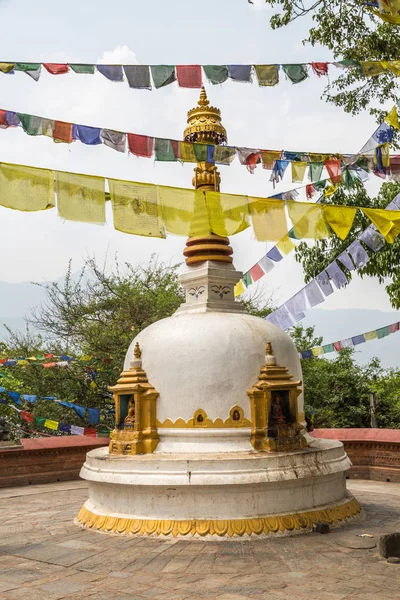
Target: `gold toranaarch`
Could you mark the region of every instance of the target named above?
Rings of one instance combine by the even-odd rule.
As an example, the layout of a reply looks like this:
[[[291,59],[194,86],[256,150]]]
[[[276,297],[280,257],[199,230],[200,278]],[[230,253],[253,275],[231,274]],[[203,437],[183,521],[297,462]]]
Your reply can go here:
[[[235,405],[230,409],[228,418],[224,420],[221,418],[217,418],[213,421],[210,419],[205,411],[201,409],[196,410],[193,416],[193,418],[186,421],[184,419],[180,418],[173,422],[171,419],[166,419],[165,421],[161,422],[157,420],[157,427],[160,428],[237,428],[251,428],[252,424],[251,421],[245,418],[243,409],[239,405]]]
[[[270,535],[308,529],[311,530],[314,523],[322,521],[334,525],[345,521],[356,516],[361,513],[361,508],[356,499],[350,498],[335,506],[323,509],[300,512],[296,514],[275,515],[248,519],[224,520],[152,520],[121,518],[110,516],[98,515],[82,507],[77,518],[78,522],[85,527],[112,533],[143,535],[200,536],[213,535],[217,536]]]

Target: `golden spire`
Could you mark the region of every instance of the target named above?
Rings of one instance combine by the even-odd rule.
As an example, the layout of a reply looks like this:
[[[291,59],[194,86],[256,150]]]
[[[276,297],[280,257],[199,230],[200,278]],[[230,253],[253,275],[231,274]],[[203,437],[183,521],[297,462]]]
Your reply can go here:
[[[187,112],[187,126],[184,132],[184,138],[186,142],[219,145],[227,143],[227,133],[221,122],[221,111],[217,108],[211,106],[205,90],[202,86],[197,106]],[[210,232],[209,236],[192,237],[188,239],[184,253],[186,264],[191,265],[207,261],[213,261],[227,263],[232,263],[232,249],[229,245],[229,238],[215,235]],[[194,170],[195,175],[192,181],[194,187],[203,191],[220,191],[220,175],[214,163],[199,162]]]
[[[136,359],[140,359],[142,353],[140,347],[139,342],[136,342],[134,349],[134,356]]]

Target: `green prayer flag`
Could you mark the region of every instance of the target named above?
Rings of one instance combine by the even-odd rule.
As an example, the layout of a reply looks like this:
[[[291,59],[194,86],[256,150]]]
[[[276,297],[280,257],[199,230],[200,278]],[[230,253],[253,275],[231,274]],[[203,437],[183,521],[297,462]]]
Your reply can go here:
[[[242,280],[247,289],[253,282],[253,280],[251,276],[250,271],[243,275],[243,279]]]
[[[34,136],[42,134],[42,121],[41,117],[37,117],[35,116],[22,113],[17,113],[19,119],[25,132],[30,135]]]
[[[351,170],[347,169],[345,169],[342,174],[343,176],[343,180],[345,188],[348,189],[353,187],[355,182],[359,180],[355,172]]]
[[[279,83],[279,69],[278,65],[255,65],[255,69],[259,85],[260,86],[273,86]]]
[[[290,229],[292,230],[289,230],[288,234],[290,238],[295,239],[303,239],[301,238],[296,236],[294,228]]]
[[[69,64],[69,66],[73,72],[80,74],[94,74],[95,70],[95,66],[94,65],[86,64]]]
[[[334,64],[341,65],[344,67],[354,67],[358,68],[361,73],[362,73],[361,63],[359,61],[352,59],[345,59]]]
[[[286,75],[292,82],[294,84],[301,82],[307,78],[308,76],[307,70],[305,65],[301,64],[283,64],[282,67]]]
[[[206,162],[207,160],[207,144],[195,143],[194,142],[193,147],[195,156],[198,162]]]
[[[322,346],[324,353],[330,353],[335,351],[333,344],[329,344]]]
[[[323,163],[318,163],[310,162],[309,165],[309,180],[313,182],[319,182],[319,181],[321,177],[324,165]]]
[[[171,140],[160,138],[155,138],[155,159],[158,161],[177,161],[177,158],[174,152]]]
[[[226,165],[230,165],[234,159],[236,155],[236,147],[220,146],[215,146],[214,151],[214,161],[219,164]]]
[[[157,89],[165,86],[170,84],[176,80],[175,66],[165,65],[156,65],[151,67],[151,72],[154,84]]]
[[[389,326],[386,326],[376,330],[378,340],[379,339],[381,339],[389,335],[390,335],[390,330]]]
[[[17,71],[36,71],[41,68],[41,63],[16,63],[14,69]]]
[[[326,180],[319,180],[313,183],[313,184],[316,191],[321,191],[325,189],[326,185]]]
[[[46,418],[40,417],[36,417],[35,415],[34,420],[35,425],[38,425],[44,427],[44,424],[46,420]]]
[[[228,70],[226,66],[210,65],[204,65],[203,68],[207,78],[212,84],[220,84],[224,82],[228,79]]]
[[[35,357],[37,358],[35,359],[40,360],[45,360],[45,359],[44,355],[39,355]]]

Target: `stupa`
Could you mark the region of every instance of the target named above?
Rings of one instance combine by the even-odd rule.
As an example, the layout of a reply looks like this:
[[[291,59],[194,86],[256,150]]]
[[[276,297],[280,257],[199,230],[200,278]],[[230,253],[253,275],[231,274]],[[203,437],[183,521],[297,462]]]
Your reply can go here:
[[[234,268],[228,239],[211,233],[207,236],[188,238],[185,249],[186,269],[179,278],[186,295],[185,301],[173,316],[156,322],[138,334],[127,351],[123,373],[113,388],[116,411],[116,427],[112,433],[109,447],[89,451],[80,476],[89,483],[89,496],[77,518],[78,524],[94,529],[122,534],[170,536],[200,536],[210,539],[238,536],[282,535],[310,531],[315,522],[343,523],[361,513],[360,504],[347,492],[345,473],[351,464],[340,442],[313,438],[306,432],[303,406],[301,365],[295,346],[287,334],[268,321],[246,314],[241,303],[234,300],[234,287],[243,275]],[[185,141],[222,145],[227,141],[219,109],[211,107],[203,88],[197,107],[189,111]],[[198,162],[193,180],[194,188],[203,191],[219,191],[220,175],[214,163]]]

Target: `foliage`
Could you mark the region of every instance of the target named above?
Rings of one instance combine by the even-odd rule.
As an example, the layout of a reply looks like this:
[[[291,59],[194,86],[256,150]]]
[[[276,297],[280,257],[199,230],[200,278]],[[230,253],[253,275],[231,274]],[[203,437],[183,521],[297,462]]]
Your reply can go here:
[[[399,60],[400,28],[384,22],[372,12],[366,0],[265,0],[273,7],[279,10],[272,17],[270,21],[272,29],[286,26],[298,18],[305,17],[310,26],[308,36],[302,43],[317,46],[324,46],[332,52],[335,59],[363,61]],[[379,106],[389,100],[397,101],[398,87],[396,76],[389,72],[373,77],[365,77],[356,65],[353,69],[347,69],[333,82],[327,85],[324,94],[327,100],[353,114],[360,112],[374,102]],[[383,111],[371,107],[370,112],[379,116],[379,120],[382,120]]]
[[[316,427],[323,428],[370,427],[370,393],[375,392],[378,397],[378,405],[376,416],[379,427],[400,428],[400,370],[384,370],[381,366],[378,359],[372,359],[367,365],[361,366],[355,362],[354,349],[343,349],[331,360],[322,357],[316,358],[303,359],[302,363],[305,404],[311,406],[316,412],[314,423]],[[301,326],[297,326],[290,332],[299,352],[322,343],[322,338],[314,338],[314,327],[305,329]]]
[[[306,283],[310,281],[327,266],[356,239],[361,232],[370,225],[370,221],[358,210],[351,232],[344,241],[335,235],[315,242],[312,246],[308,246],[305,242],[301,242],[296,249],[296,260],[302,264]],[[390,278],[390,282],[385,286],[392,306],[396,309],[400,308],[400,272],[398,268],[400,261],[400,241],[397,237],[393,244],[386,243],[384,247],[376,253],[367,249],[370,256],[369,262],[362,268],[357,270],[357,275],[364,276],[376,277],[380,284],[384,284],[386,278]],[[356,182],[354,188],[348,192],[341,188],[330,198],[323,201],[327,203],[333,203],[339,205],[385,208],[400,191],[400,183],[389,182],[382,185],[377,197],[372,199],[367,194],[362,185]],[[351,281],[352,273],[340,265],[348,280]]]

